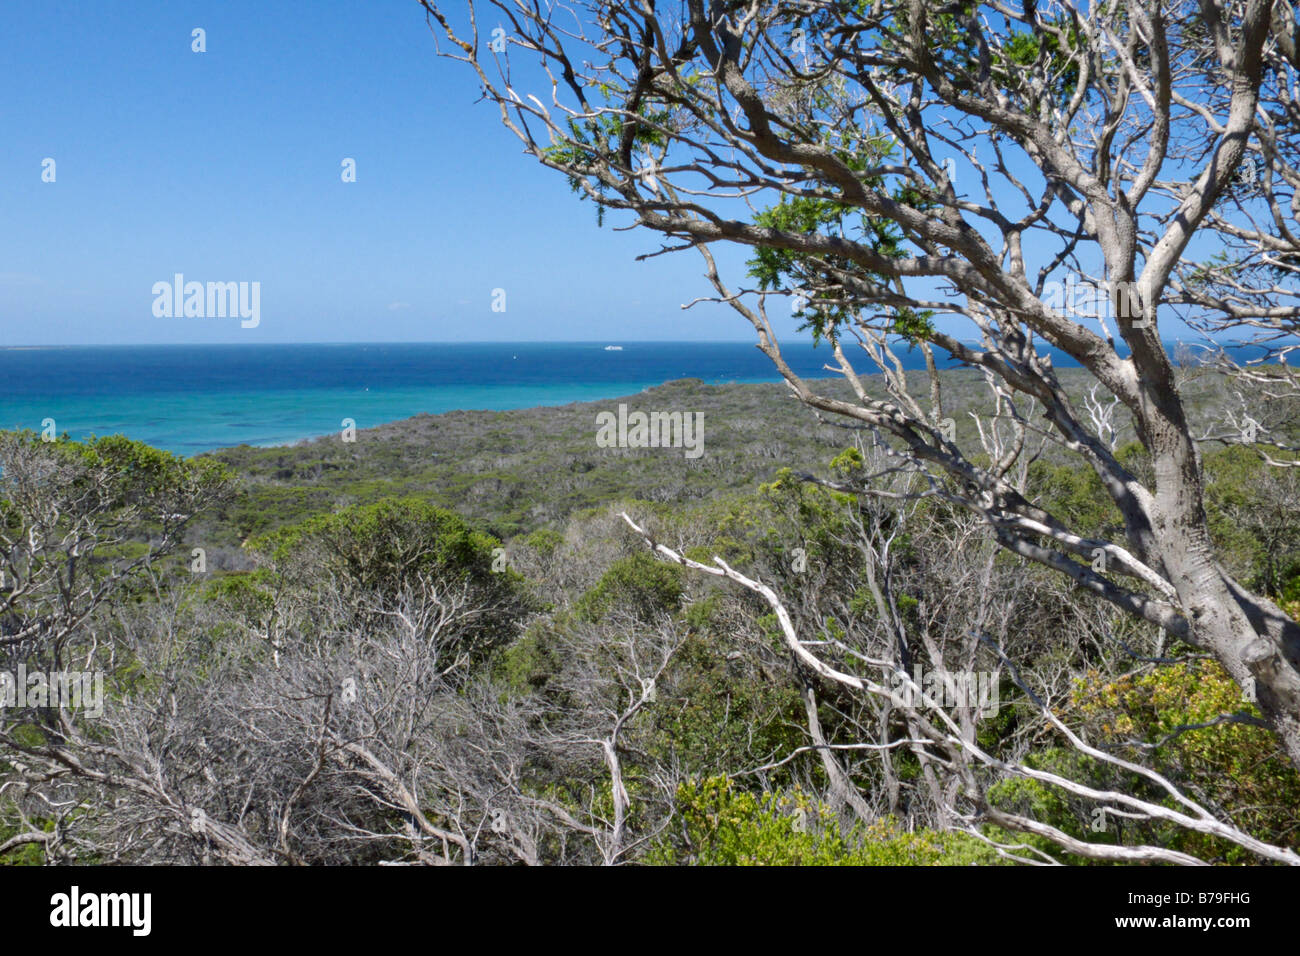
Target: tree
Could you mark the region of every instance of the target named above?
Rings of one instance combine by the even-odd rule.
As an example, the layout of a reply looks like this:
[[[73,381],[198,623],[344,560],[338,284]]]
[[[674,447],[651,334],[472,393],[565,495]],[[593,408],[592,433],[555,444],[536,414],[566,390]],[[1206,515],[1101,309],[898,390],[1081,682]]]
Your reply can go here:
[[[138,606],[142,597],[160,596],[160,582],[168,576],[168,561],[195,515],[228,495],[231,475],[217,462],[204,459],[188,461],[118,436],[85,441],[45,440],[30,432],[0,432],[0,660],[8,691],[16,691],[15,673],[20,667],[73,691],[5,701],[0,716],[0,789],[6,810],[15,809],[21,826],[0,844],[0,856],[18,848],[40,845],[48,858],[58,857],[55,847],[69,841],[68,826],[100,812],[112,816],[112,802],[85,803],[69,778],[111,781],[104,764],[120,767],[121,753],[93,729],[103,714],[102,684],[106,673],[111,691],[118,676],[128,684],[138,677],[139,657],[112,637],[112,610]],[[148,790],[155,782],[146,763],[132,763],[124,787]],[[79,681],[97,674],[99,693]]]
[[[224,467],[212,460],[187,461],[116,435],[81,443],[63,440],[47,441],[30,432],[0,432],[0,650],[12,655],[36,654],[44,665],[62,666],[67,644],[107,600],[147,579],[163,557],[175,550],[194,516],[229,493],[230,475]]]
[[[1107,812],[1145,824],[1168,826],[1236,846],[1267,860],[1300,866],[1300,854],[1252,835],[1191,799],[1161,773],[1092,745],[1071,730],[1023,680],[1017,681],[1045,727],[1058,734],[1076,754],[1102,768],[1131,774],[1155,794],[1133,793],[1048,767],[1014,752],[1008,757],[1003,746],[989,747],[977,736],[973,714],[982,703],[970,694],[970,684],[943,686],[952,675],[945,665],[943,649],[927,638],[925,643],[930,673],[940,678],[939,682],[923,681],[899,667],[896,658],[865,653],[847,641],[823,635],[811,640],[800,633],[788,608],[771,586],[737,571],[717,556],[706,566],[659,542],[625,513],[621,516],[652,550],[671,562],[736,583],[766,600],[777,620],[781,637],[792,657],[831,687],[887,703],[906,719],[907,736],[838,746],[816,738],[813,747],[821,752],[849,749],[885,750],[902,745],[911,750],[930,774],[939,766],[947,793],[940,793],[937,775],[931,785],[939,809],[952,809],[960,824],[947,823],[949,829],[961,829],[992,844],[1001,855],[1032,863],[1036,857],[1016,852],[1024,850],[1056,862],[1038,847],[1002,842],[979,827],[983,823],[1032,835],[1086,859],[1133,862],[1202,863],[1202,858],[1166,846],[1083,839],[1054,824],[1004,806],[994,799],[989,779],[1023,781],[1093,803],[1102,820]],[[1194,728],[1190,725],[1177,728],[1172,737]],[[961,802],[973,806],[973,812],[960,812]]]
[[[562,7],[519,0],[472,1],[468,12],[421,0],[445,55],[469,65],[529,155],[567,177],[579,194],[666,238],[657,252],[698,249],[715,294],[754,326],[758,343],[802,402],[874,433],[895,452],[887,467],[909,469],[925,480],[922,491],[979,515],[1003,549],[1065,575],[1081,589],[1215,658],[1258,705],[1295,765],[1300,766],[1300,627],[1264,593],[1248,589],[1224,568],[1208,530],[1201,454],[1161,331],[1176,315],[1205,330],[1256,332],[1276,352],[1300,326],[1295,274],[1300,266],[1300,155],[1290,70],[1300,64],[1294,11],[1285,0],[1124,0],[1109,4],[763,0],[589,1]],[[1025,462],[1045,450],[1073,457],[1096,474],[1119,517],[1120,534],[1107,539],[1082,532],[1027,494]],[[848,401],[791,371],[772,330],[768,309],[791,300],[857,397]],[[1071,356],[1126,410],[1147,462],[1141,471],[1120,458],[1098,399],[1081,404],[1061,385],[1045,345]],[[972,430],[945,418],[939,366],[948,360],[983,371],[996,408]],[[1283,366],[1241,366],[1219,356],[1238,383],[1294,396],[1298,381]],[[722,243],[751,248],[749,286],[722,278],[711,248]],[[915,394],[898,355],[902,346],[921,348],[930,371],[927,394]],[[1236,438],[1290,465],[1288,437],[1247,430]],[[842,489],[872,495],[871,475]]]

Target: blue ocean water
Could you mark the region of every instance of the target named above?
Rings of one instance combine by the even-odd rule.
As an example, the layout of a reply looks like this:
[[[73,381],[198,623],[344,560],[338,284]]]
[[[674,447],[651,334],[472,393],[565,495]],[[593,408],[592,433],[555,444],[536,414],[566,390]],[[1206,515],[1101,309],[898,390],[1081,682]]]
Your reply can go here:
[[[0,428],[40,428],[47,417],[74,438],[121,434],[185,456],[240,444],[272,446],[338,431],[345,417],[362,429],[416,415],[462,409],[506,409],[614,398],[680,378],[698,378],[710,383],[778,381],[770,361],[750,343],[627,343],[612,351],[603,343],[218,345],[0,348]],[[830,350],[805,343],[782,346],[788,362],[800,375],[824,378]],[[919,350],[903,354],[909,366],[924,367]],[[1070,364],[1063,355],[1054,357],[1058,365]]]

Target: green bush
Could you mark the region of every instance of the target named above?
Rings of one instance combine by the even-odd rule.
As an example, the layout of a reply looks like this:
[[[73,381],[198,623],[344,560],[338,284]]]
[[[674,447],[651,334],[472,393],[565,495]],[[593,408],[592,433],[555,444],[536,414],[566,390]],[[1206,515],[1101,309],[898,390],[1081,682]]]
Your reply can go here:
[[[678,809],[684,820],[685,839],[678,844],[663,840],[648,855],[647,862],[666,865],[889,866],[998,864],[1000,860],[991,848],[970,835],[927,830],[905,833],[890,818],[845,829],[831,810],[797,790],[780,795],[770,792],[756,794],[740,789],[724,776],[683,784],[678,790]]]
[[[637,552],[614,562],[596,584],[576,602],[575,611],[580,618],[589,621],[599,621],[616,608],[625,608],[644,620],[659,614],[676,612],[680,607],[684,592],[682,569],[679,565],[667,563],[646,552]]]
[[[305,560],[312,574],[330,573],[360,589],[396,594],[405,583],[420,575],[490,582],[504,574],[493,569],[500,541],[471,528],[461,516],[421,500],[386,498],[374,504],[347,508],[337,513],[317,516],[295,526],[275,531],[249,542],[248,548],[279,565],[293,566]]]

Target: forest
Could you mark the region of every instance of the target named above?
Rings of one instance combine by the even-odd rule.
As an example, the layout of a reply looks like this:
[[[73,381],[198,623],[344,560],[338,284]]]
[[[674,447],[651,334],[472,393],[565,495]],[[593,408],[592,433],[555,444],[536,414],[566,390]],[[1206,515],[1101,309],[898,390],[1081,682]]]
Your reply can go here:
[[[906,501],[856,497],[827,487],[879,469],[888,447],[814,416],[777,385],[708,385],[687,379],[614,401],[505,412],[453,412],[267,450],[245,446],[185,460],[121,438],[44,442],[36,432],[0,434],[6,584],[3,622],[7,672],[97,672],[105,683],[102,705],[5,708],[0,842],[6,863],[944,865],[1119,861],[1294,862],[1300,779],[1253,704],[1211,656],[1086,597],[1069,580],[996,547],[977,519],[935,496]],[[1206,456],[1211,529],[1228,568],[1294,614],[1300,611],[1300,471],[1274,469],[1244,448],[1228,447]],[[595,441],[601,411],[617,405],[704,413],[707,455],[690,461],[674,448],[604,448]],[[1025,494],[1100,536],[1120,520],[1097,479],[1048,450],[1025,468]],[[655,554],[645,537],[689,560],[724,564],[773,590],[799,639],[817,643],[830,667],[887,660],[876,695],[827,680],[789,648],[775,608],[757,592]],[[1180,387],[1206,428],[1238,405],[1216,372],[1189,362]],[[953,414],[973,428],[982,409],[979,377],[957,369],[941,376]],[[956,765],[927,725],[948,717],[988,758],[977,766]],[[1142,447],[1117,428],[1115,453],[1145,470]],[[977,694],[942,694],[945,675],[972,675]],[[1062,379],[1082,390],[1083,370],[1062,370]],[[900,473],[887,480],[896,491],[917,479]]]
[[[413,3],[439,69],[461,71],[529,169],[549,170],[602,227],[639,236],[642,259],[686,255],[700,269],[682,307],[734,323],[770,360],[775,383],[715,385],[689,379],[604,402],[506,412],[460,410],[275,448],[240,447],[182,459],[129,440],[0,432],[0,650],[31,686],[0,710],[0,860],[17,863],[780,865],[1298,864],[1300,773],[1300,372],[1300,21],[1290,0],[1043,0],[1021,3],[921,0],[456,0]],[[693,426],[686,447],[652,447],[623,433],[624,405],[645,421]],[[795,335],[825,350],[825,378],[796,373],[781,349]]]

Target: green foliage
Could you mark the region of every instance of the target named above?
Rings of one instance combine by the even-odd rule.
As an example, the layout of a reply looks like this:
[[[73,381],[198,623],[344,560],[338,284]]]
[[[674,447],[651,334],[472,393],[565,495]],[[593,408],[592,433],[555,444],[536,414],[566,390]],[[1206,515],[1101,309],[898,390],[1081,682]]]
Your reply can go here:
[[[305,558],[312,574],[332,575],[359,588],[393,594],[401,590],[403,584],[422,576],[456,580],[468,577],[478,581],[494,581],[493,550],[501,545],[497,539],[472,529],[459,515],[417,499],[384,499],[374,504],[348,508],[338,513],[314,517],[299,525],[276,531],[249,542],[248,548],[279,564],[292,566]]]
[[[1238,826],[1271,842],[1300,849],[1300,831],[1296,830],[1296,807],[1300,806],[1300,775],[1287,759],[1275,736],[1263,726],[1238,722],[1214,723],[1234,713],[1258,720],[1258,708],[1243,699],[1242,690],[1217,661],[1195,659],[1098,684],[1093,676],[1077,679],[1074,695],[1078,715],[1100,743],[1109,748],[1125,748],[1154,762],[1166,775],[1199,796],[1204,805],[1222,807]],[[1200,857],[1245,863],[1254,860],[1246,851],[1194,833],[1179,833],[1168,837],[1177,846]]]
[[[997,864],[997,855],[973,837],[930,830],[903,832],[889,819],[844,829],[831,809],[812,800],[797,789],[780,795],[770,792],[756,794],[740,789],[724,776],[683,784],[678,791],[678,808],[683,818],[685,838],[679,846],[663,840],[648,856],[647,862],[666,865],[867,866],[892,866]]]
[[[40,866],[45,864],[44,853],[41,844],[33,842],[21,846],[12,850],[0,857],[0,866]],[[8,827],[0,822],[0,845],[21,832],[26,832],[16,827]],[[53,832],[55,825],[53,817],[40,821],[40,828],[45,832]],[[0,806],[0,815],[4,814],[4,807]]]
[[[265,569],[251,573],[227,574],[214,577],[202,592],[202,600],[220,608],[226,615],[249,624],[255,624],[265,621],[273,614],[275,605],[274,584],[272,577]]]
[[[994,56],[996,70],[1003,85],[1018,89],[1023,68],[1043,63],[1052,79],[1054,91],[1058,99],[1067,100],[1073,95],[1079,81],[1079,69],[1076,61],[1072,60],[1062,48],[1060,37],[1054,32],[1017,32],[1010,33],[1003,47],[1003,53]],[[1059,18],[1055,25],[1065,32],[1067,49],[1072,52],[1078,49],[1084,40],[1073,23]]]
[[[830,467],[836,474],[846,477],[850,477],[861,471],[865,466],[865,460],[860,450],[855,447],[849,447],[831,460]]]
[[[926,341],[935,334],[935,330],[931,320],[935,313],[931,310],[915,310],[909,307],[900,307],[895,312],[892,324],[892,331],[910,345]]]
[[[598,622],[616,608],[624,608],[645,620],[661,614],[676,612],[680,606],[684,591],[682,567],[659,560],[647,552],[639,551],[613,563],[593,588],[581,597],[574,607],[579,618]]]
[[[755,224],[769,229],[806,235],[828,230],[835,234],[842,234],[845,226],[845,217],[855,214],[851,205],[809,197],[791,197],[783,195],[777,205],[759,212],[755,217]],[[780,287],[784,278],[796,273],[798,264],[808,255],[777,247],[759,247],[749,265],[749,274],[758,280],[762,289],[774,289]]]
[[[1235,825],[1265,841],[1300,849],[1300,835],[1295,826],[1295,807],[1300,804],[1300,779],[1271,732],[1258,725],[1223,720],[1235,714],[1258,718],[1255,706],[1243,701],[1241,689],[1215,661],[1195,659],[1105,681],[1096,671],[1075,679],[1070,712],[1092,744],[1156,768],[1201,805],[1219,808]],[[1230,864],[1258,862],[1255,857],[1234,844],[1168,824],[1134,821],[1113,815],[1097,816],[1096,804],[1071,797],[1063,791],[1034,780],[1019,779],[1000,782],[990,790],[991,803],[1029,815],[1078,838],[1096,843],[1161,845],[1211,861]],[[1025,763],[1104,789],[1118,789],[1176,810],[1181,808],[1166,791],[1140,776],[1121,771],[1062,746],[1032,752]],[[1029,840],[1058,857],[1062,855],[1043,840]],[[1088,863],[1065,855],[1070,863]]]
[[[856,566],[856,557],[846,541],[849,535],[851,509],[855,506],[853,497],[799,479],[790,469],[780,469],[774,481],[759,485],[756,513],[749,521],[754,544],[772,556],[774,569],[783,574],[788,573],[791,565],[788,555],[796,548],[804,550],[807,563],[817,562],[821,566],[848,570]],[[832,467],[853,468],[855,452],[844,452],[832,462]]]
[[[708,775],[720,769],[760,763],[773,753],[787,753],[805,743],[801,699],[791,682],[770,680],[748,664],[754,650],[745,648],[724,622],[710,623],[693,631],[678,651],[658,692],[659,704],[649,712],[642,746],[650,756],[679,767],[684,774]],[[767,780],[774,786],[793,783],[792,766],[771,771]],[[701,620],[700,603],[688,607],[685,617]]]
[[[563,535],[554,529],[544,528],[535,531],[527,535],[524,540],[527,545],[544,555],[551,555],[563,543],[564,539]]]
[[[1079,533],[1099,535],[1120,524],[1120,513],[1106,493],[1097,474],[1092,470],[1040,459],[1031,463],[1029,471],[1029,498],[1042,502],[1042,507],[1057,515],[1067,526],[1079,529]]]
[[[839,238],[850,238],[883,257],[899,258],[905,255],[903,236],[893,222],[864,215],[850,205],[813,197],[792,197],[783,193],[777,205],[756,213],[755,224],[778,233],[805,235],[819,234]],[[758,280],[760,290],[800,289],[824,274],[826,264],[848,273],[857,273],[869,284],[882,282],[880,275],[865,272],[851,260],[839,256],[801,252],[774,245],[759,245],[747,264],[750,276]],[[826,293],[828,301],[809,300],[796,313],[802,321],[801,330],[811,330],[816,343],[851,318],[857,308],[844,304],[857,298],[857,294],[833,289]],[[890,148],[882,137],[865,138],[856,150],[847,140],[836,154],[851,167],[859,168],[888,154]],[[912,338],[922,338],[934,332],[928,321],[931,314],[902,309],[893,317],[895,331]],[[907,196],[896,196],[924,208],[927,203],[909,189]]]
[[[655,387],[636,399],[666,410],[704,408],[731,426],[709,431],[707,457],[684,467],[680,450],[659,449],[613,455],[593,444],[592,415],[611,406],[606,402],[514,410],[502,416],[490,411],[457,411],[360,431],[355,445],[328,438],[290,447],[226,449],[211,456],[238,472],[242,480],[231,503],[210,511],[196,531],[207,548],[240,546],[248,537],[260,537],[277,528],[299,524],[320,513],[391,498],[417,498],[458,513],[502,541],[546,527],[559,528],[590,509],[617,503],[656,500],[661,511],[689,508],[729,494],[751,493],[755,481],[768,473],[767,463],[752,454],[755,444],[765,445],[773,459],[815,460],[824,453],[821,439],[828,430],[774,424],[769,410],[785,402],[780,385],[711,386],[689,379]]]
[[[46,490],[68,500],[74,506],[66,516],[94,514],[102,520],[111,520],[114,514],[129,509],[144,520],[156,522],[164,508],[178,509],[188,499],[220,493],[234,477],[232,471],[220,461],[209,459],[188,460],[119,435],[78,441],[45,442],[33,431],[0,432],[6,458],[25,452],[46,457],[51,465],[65,467],[57,474],[60,486]],[[0,480],[0,490],[15,494],[14,477]],[[15,502],[3,502],[10,520]]]
[[[309,616],[317,614],[313,608],[341,602],[352,627],[369,628],[392,620],[385,612],[429,592],[465,604],[473,613],[456,624],[455,641],[477,666],[515,637],[515,624],[534,608],[534,600],[521,575],[507,566],[507,556],[496,538],[474,529],[461,516],[418,499],[384,499],[373,504],[353,506],[334,514],[318,516],[296,526],[279,529],[249,543],[249,549],[263,561],[262,575],[245,585],[231,585],[223,597],[233,604],[232,615],[255,615],[247,623],[255,623],[269,591],[291,593]]]
[[[1274,468],[1261,460],[1250,448],[1237,446],[1204,456],[1207,519],[1216,545],[1226,566],[1236,575],[1247,580],[1251,586],[1276,597],[1300,593],[1300,486],[1295,470]]]
[[[650,96],[640,95],[634,110],[619,98],[626,98],[626,92],[609,83],[600,83],[594,89],[608,103],[614,103],[614,109],[635,113],[638,119],[630,131],[623,112],[599,112],[581,120],[572,117],[568,122],[568,138],[543,149],[542,153],[546,161],[567,172],[570,189],[584,201],[590,195],[583,187],[583,176],[596,168],[602,156],[619,156],[652,147],[660,151],[668,146],[668,138],[662,129],[673,122],[673,111]],[[605,195],[609,187],[604,181],[594,175],[586,181],[598,197]],[[597,200],[597,225],[603,226],[605,209]]]
[[[275,527],[298,523],[329,509],[331,502],[330,496],[322,490],[296,486],[263,485],[245,489],[220,515],[224,522],[235,531],[236,537],[240,540],[267,533]]]
[[[533,628],[502,650],[496,665],[499,676],[512,694],[523,694],[542,689],[551,676],[559,670],[561,663],[554,647],[540,628]]]
[[[37,583],[7,608],[6,629],[59,630],[58,620],[76,627],[111,597],[124,604],[145,598],[153,586],[146,572],[153,567],[165,578],[167,569],[158,560],[175,550],[191,517],[227,494],[233,478],[228,467],[214,460],[187,460],[120,436],[45,442],[34,432],[0,432],[0,561],[16,575]]]

